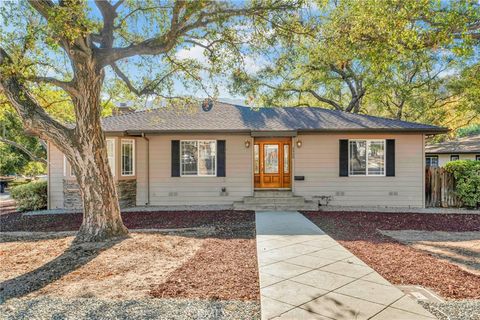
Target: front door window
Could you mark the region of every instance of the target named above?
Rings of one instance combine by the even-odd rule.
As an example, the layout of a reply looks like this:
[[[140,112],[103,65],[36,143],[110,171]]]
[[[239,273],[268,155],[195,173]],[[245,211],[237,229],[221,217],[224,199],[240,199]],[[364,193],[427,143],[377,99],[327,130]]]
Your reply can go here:
[[[265,144],[264,147],[264,158],[265,168],[264,172],[268,174],[271,173],[278,173],[278,165],[279,161],[278,152],[278,145],[269,144]]]
[[[260,159],[259,150],[259,146],[260,145],[256,144],[254,146],[254,170],[255,174],[259,174],[260,172]]]
[[[284,173],[289,173],[289,157],[290,153],[289,149],[290,149],[288,144],[285,144],[284,147],[284,156],[283,160],[284,166]]]

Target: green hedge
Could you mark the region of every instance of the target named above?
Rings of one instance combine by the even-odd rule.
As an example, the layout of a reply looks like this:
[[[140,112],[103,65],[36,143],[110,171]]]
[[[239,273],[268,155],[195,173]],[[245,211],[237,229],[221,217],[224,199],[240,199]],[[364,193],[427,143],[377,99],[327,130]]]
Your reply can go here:
[[[451,161],[444,166],[446,170],[454,175],[456,185],[455,186],[455,191],[458,197],[461,199],[465,206],[473,208],[480,206],[480,161],[466,160]]]
[[[21,211],[28,211],[44,209],[47,207],[47,181],[34,181],[29,183],[13,187],[10,191],[12,198],[16,200],[17,204],[17,209]]]

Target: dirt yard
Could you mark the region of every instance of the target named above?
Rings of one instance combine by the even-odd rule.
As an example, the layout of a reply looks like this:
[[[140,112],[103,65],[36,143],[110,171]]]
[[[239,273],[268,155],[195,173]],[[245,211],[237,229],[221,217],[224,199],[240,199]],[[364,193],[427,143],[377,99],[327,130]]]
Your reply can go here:
[[[304,212],[305,216],[311,220],[336,240],[391,282],[395,284],[406,284],[419,285],[432,289],[445,298],[452,299],[480,299],[480,276],[476,273],[479,259],[478,248],[480,225],[480,215],[389,213],[333,212]],[[467,270],[465,265],[460,266],[451,261],[455,260],[461,260],[475,270]],[[435,242],[437,253],[433,249],[431,243],[438,239],[443,232],[442,249],[439,241]],[[421,242],[414,246],[412,242],[417,241],[421,233],[427,242]],[[408,232],[404,230],[415,230],[416,232]],[[453,254],[462,255],[461,259]],[[459,236],[463,242],[458,242]],[[450,239],[445,235],[450,234]],[[468,239],[466,233],[470,234]],[[449,252],[450,257],[445,253]]]
[[[188,298],[257,301],[259,296],[255,240],[254,212],[218,212],[157,212],[124,214],[125,223],[131,230],[130,237],[92,245],[70,246],[75,232],[69,231],[78,227],[78,215],[23,217],[16,213],[1,217],[0,250],[0,301],[18,297],[35,297],[46,296],[69,298],[134,299],[149,298]],[[176,232],[171,228],[184,228]]]

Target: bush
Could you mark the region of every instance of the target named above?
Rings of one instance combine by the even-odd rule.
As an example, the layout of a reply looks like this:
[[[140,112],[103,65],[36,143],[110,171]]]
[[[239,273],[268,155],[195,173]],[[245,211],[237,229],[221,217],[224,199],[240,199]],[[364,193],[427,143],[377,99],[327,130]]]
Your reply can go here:
[[[480,161],[466,160],[460,160],[447,163],[445,166],[446,170],[454,175],[455,181],[455,191],[457,195],[467,207],[479,207],[480,203]]]
[[[28,211],[44,209],[47,207],[47,181],[35,181],[26,184],[17,186],[11,189],[10,193],[11,193],[12,198],[16,200],[17,204],[17,209],[21,211]]]

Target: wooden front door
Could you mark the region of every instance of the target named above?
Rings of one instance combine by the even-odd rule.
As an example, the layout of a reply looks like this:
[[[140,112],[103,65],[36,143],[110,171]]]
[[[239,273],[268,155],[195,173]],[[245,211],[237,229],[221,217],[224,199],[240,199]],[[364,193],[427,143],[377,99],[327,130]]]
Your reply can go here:
[[[272,138],[266,139],[262,138],[260,139],[255,139],[254,150],[254,187],[258,189],[262,188],[267,189],[291,188],[291,138]]]

